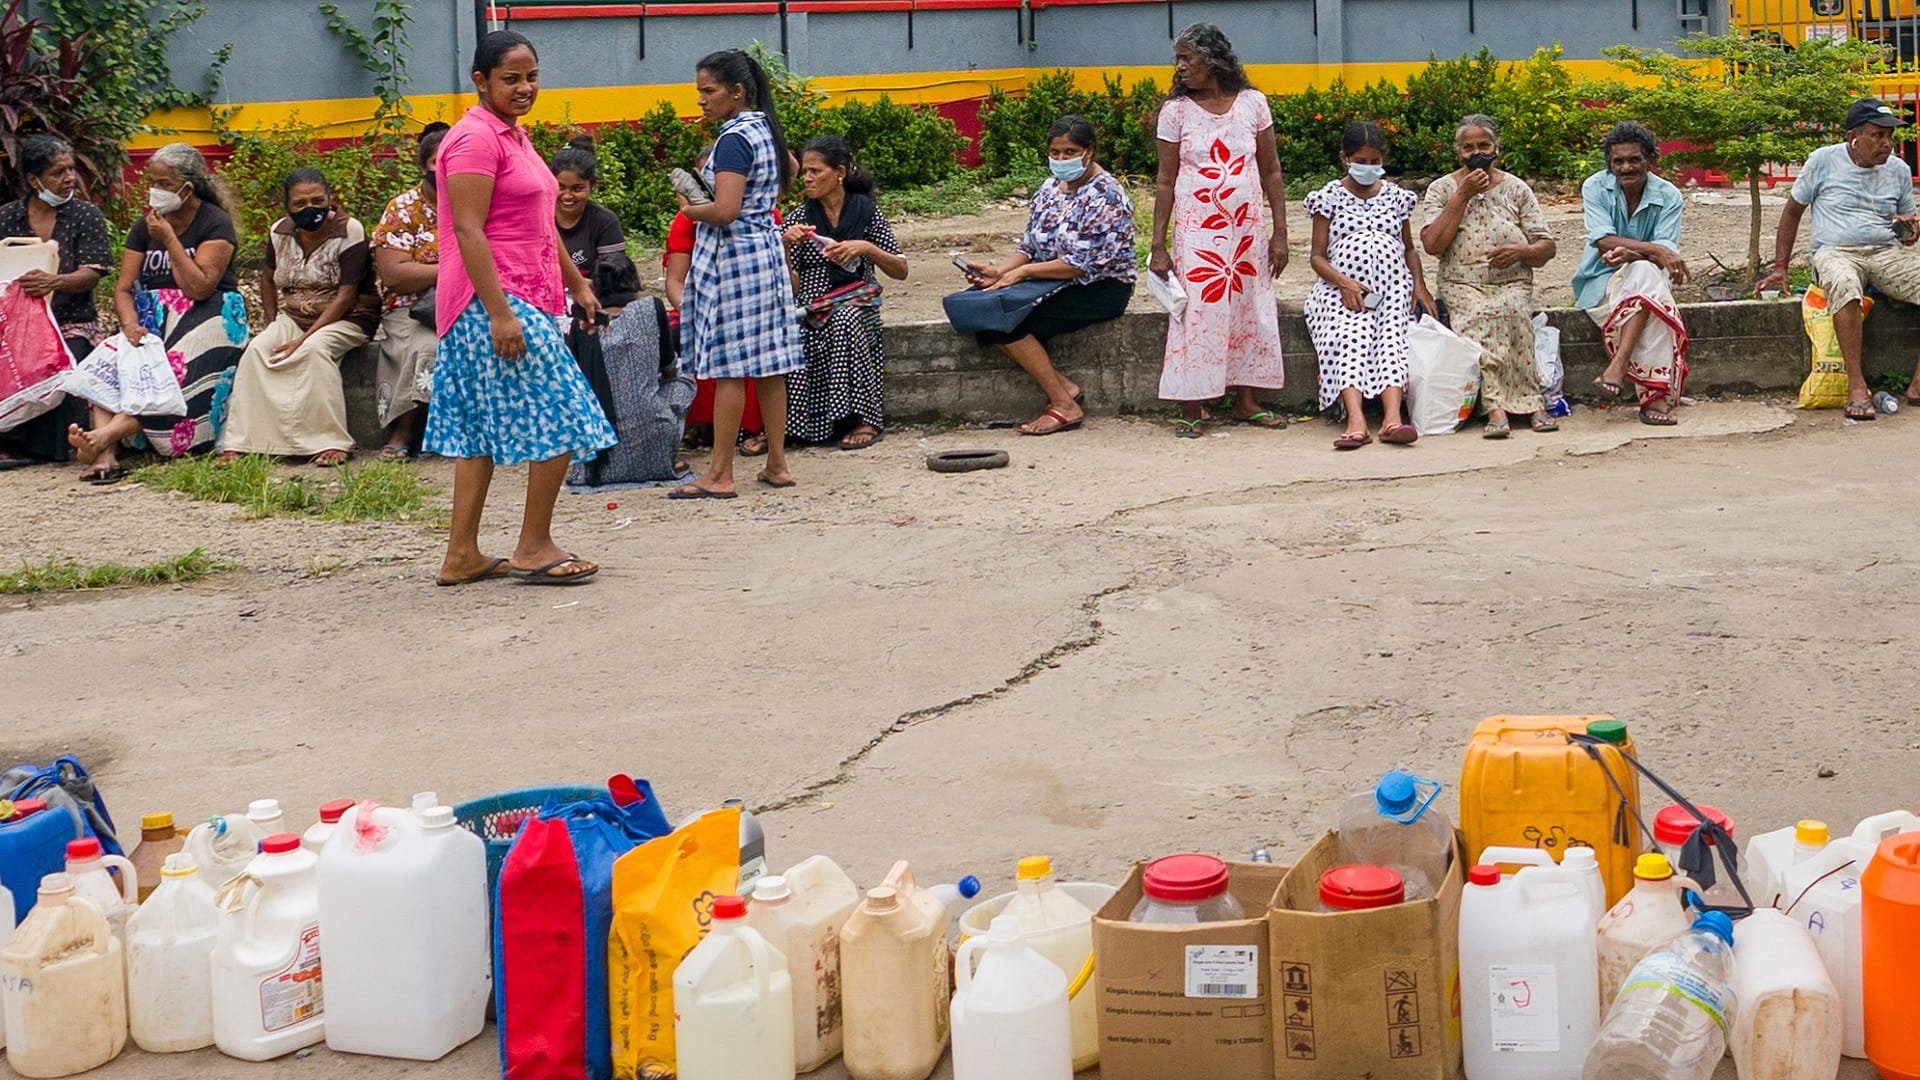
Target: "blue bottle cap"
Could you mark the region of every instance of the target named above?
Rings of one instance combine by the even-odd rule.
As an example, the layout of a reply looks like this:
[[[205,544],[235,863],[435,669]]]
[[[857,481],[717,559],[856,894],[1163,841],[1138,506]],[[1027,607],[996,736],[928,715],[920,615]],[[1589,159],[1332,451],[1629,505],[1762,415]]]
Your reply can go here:
[[[1713,933],[1729,945],[1733,944],[1733,924],[1731,918],[1723,912],[1709,911],[1699,916],[1694,923],[1694,930],[1705,930]]]
[[[1376,802],[1383,813],[1396,816],[1405,814],[1413,808],[1418,797],[1414,775],[1395,769],[1385,774],[1376,786]]]
[[[972,899],[982,891],[982,884],[976,876],[968,875],[960,879],[956,885],[957,890],[964,899]]]

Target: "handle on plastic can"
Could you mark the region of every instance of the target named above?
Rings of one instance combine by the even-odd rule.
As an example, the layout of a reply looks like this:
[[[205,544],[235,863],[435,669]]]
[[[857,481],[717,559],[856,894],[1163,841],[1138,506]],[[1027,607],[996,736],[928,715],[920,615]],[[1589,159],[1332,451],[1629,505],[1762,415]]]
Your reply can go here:
[[[1543,849],[1514,846],[1489,846],[1482,850],[1474,865],[1485,865],[1504,866],[1508,865],[1553,868],[1558,865],[1551,854]]]
[[[120,871],[118,881],[123,900],[130,905],[138,905],[138,887],[137,870],[128,858],[117,855],[103,855],[100,860],[107,868],[116,868]]]
[[[1852,834],[1852,838],[1876,847],[1881,840],[1891,833],[1920,830],[1920,817],[1909,811],[1897,810],[1868,817],[1858,824]]]
[[[964,940],[956,951],[954,960],[957,991],[966,991],[973,980],[973,957],[984,948],[987,942],[984,937],[974,937]]]

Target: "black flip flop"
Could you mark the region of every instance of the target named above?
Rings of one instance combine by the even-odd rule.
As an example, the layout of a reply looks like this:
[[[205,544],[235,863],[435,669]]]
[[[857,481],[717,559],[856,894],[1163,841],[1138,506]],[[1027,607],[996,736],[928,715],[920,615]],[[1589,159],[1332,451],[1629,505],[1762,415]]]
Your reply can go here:
[[[550,573],[553,569],[571,562],[583,561],[570,554],[537,568],[529,569],[512,568],[508,570],[508,575],[527,585],[542,585],[561,586],[582,584],[592,579],[599,571],[599,567],[581,573],[559,576]]]
[[[83,474],[82,479],[91,485],[98,486],[107,486],[115,484],[126,478],[128,472],[124,467],[114,466],[102,472]]]
[[[1871,400],[1846,402],[1843,412],[1847,419],[1859,422],[1872,421],[1877,419],[1877,410]]]
[[[436,577],[436,586],[448,587],[472,584],[506,577],[511,571],[510,560],[503,558],[495,558],[485,570],[462,578],[451,579],[442,577]]]
[[[763,470],[756,477],[758,483],[767,487],[779,489],[791,488],[797,486],[797,481],[792,479],[784,481],[771,480]]]
[[[37,463],[35,460],[27,458],[5,457],[0,457],[0,471],[8,471],[33,465]]]
[[[737,492],[717,492],[703,487],[692,481],[680,487],[669,491],[667,495],[668,499],[683,500],[714,499],[737,499]]]

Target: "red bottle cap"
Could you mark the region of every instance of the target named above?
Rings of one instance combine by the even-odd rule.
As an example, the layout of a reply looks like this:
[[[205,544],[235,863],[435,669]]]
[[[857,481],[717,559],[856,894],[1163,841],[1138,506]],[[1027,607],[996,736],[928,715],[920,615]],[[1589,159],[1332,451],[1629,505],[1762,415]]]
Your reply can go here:
[[[299,835],[288,833],[282,833],[267,837],[261,844],[260,852],[270,854],[280,854],[294,851],[300,849],[301,841]]]
[[[88,837],[71,841],[66,845],[66,856],[69,861],[83,861],[101,857],[103,851],[98,838]]]
[[[349,799],[341,799],[322,804],[319,809],[319,821],[323,824],[337,824],[343,817],[346,812],[356,805],[355,800]]]
[[[1469,884],[1481,886],[1487,886],[1498,885],[1502,878],[1501,872],[1497,866],[1487,865],[1476,865],[1470,869],[1468,877]]]
[[[1678,805],[1668,805],[1656,814],[1653,830],[1656,842],[1677,846],[1683,844],[1699,826],[1700,820]],[[1703,804],[1698,804],[1698,809],[1709,820],[1725,828],[1729,836],[1733,836],[1733,821],[1717,808]]]
[[[1149,897],[1166,902],[1189,903],[1207,900],[1224,894],[1228,890],[1229,872],[1225,862],[1212,856],[1197,854],[1181,854],[1158,859],[1148,865],[1143,873],[1143,891]]]
[[[23,799],[13,802],[13,815],[10,820],[16,821],[32,814],[46,810],[47,805],[43,800],[35,799]]]
[[[711,914],[716,921],[726,921],[744,919],[747,912],[746,902],[740,897],[735,895],[725,895],[717,898],[713,903]]]
[[[1362,910],[1396,905],[1404,901],[1404,881],[1398,873],[1388,868],[1369,865],[1350,865],[1331,869],[1322,876],[1319,886],[1320,898],[1326,906],[1342,910]]]

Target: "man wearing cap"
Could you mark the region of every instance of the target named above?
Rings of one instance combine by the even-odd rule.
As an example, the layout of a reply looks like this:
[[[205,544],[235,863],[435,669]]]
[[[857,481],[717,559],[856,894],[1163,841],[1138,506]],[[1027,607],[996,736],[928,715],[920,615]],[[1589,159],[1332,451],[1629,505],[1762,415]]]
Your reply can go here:
[[[1846,416],[1856,420],[1873,420],[1876,414],[1862,365],[1862,295],[1869,283],[1891,298],[1920,305],[1920,252],[1912,248],[1920,223],[1916,220],[1912,175],[1906,162],[1890,159],[1899,116],[1881,100],[1870,98],[1855,102],[1846,113],[1844,143],[1815,150],[1804,165],[1783,208],[1777,232],[1774,270],[1758,284],[1758,289],[1785,288],[1789,260],[1802,216],[1811,208],[1812,268],[1827,297],[1849,384]]]

